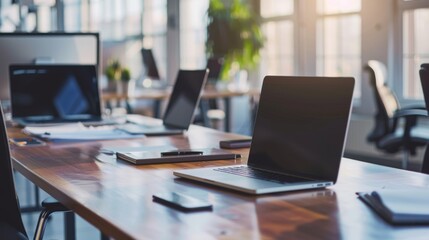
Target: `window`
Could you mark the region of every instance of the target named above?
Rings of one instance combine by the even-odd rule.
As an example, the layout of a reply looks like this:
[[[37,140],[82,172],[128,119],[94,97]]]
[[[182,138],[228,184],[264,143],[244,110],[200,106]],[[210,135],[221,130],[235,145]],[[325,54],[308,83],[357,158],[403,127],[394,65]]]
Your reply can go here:
[[[82,27],[82,23],[81,10],[82,5],[81,0],[64,0],[64,17],[65,31],[70,32],[76,32],[81,31]]]
[[[429,63],[429,32],[427,28],[427,23],[429,23],[429,8],[423,8],[419,9],[405,10],[402,15],[403,29],[402,39],[403,43],[402,65],[403,69],[403,94],[405,99],[422,99],[423,97],[419,75],[419,71],[421,63]]]
[[[262,29],[266,40],[264,47],[261,53],[261,63],[260,68],[261,78],[266,75],[271,74],[293,75],[295,73],[294,48],[294,0],[261,0],[260,4],[261,16],[263,19]]]
[[[167,32],[167,0],[144,0],[143,3],[143,10],[142,14],[143,22],[142,30],[143,36],[143,47],[152,49],[155,58],[159,73],[161,78],[166,78],[167,74],[167,38],[166,40]],[[141,57],[139,57],[139,62],[141,62]]]
[[[317,26],[317,70],[317,75],[334,76],[350,76],[355,77],[356,81],[355,88],[354,97],[358,99],[361,95],[361,21],[360,13],[361,7],[361,0],[317,0],[317,11],[318,15]]]
[[[206,67],[206,51],[205,44],[207,33],[206,35],[207,19],[207,11],[209,4],[209,0],[181,0],[180,3],[180,67],[184,69],[194,69]]]
[[[102,66],[105,66],[111,59],[119,59],[125,65],[130,68],[133,78],[139,78],[142,71],[142,61],[140,51],[143,46],[147,48],[152,48],[157,62],[157,66],[162,77],[166,77],[166,45],[167,23],[167,0],[129,0],[125,1],[121,0],[64,0],[64,17],[65,31],[72,32],[82,31],[99,32],[103,43]]]

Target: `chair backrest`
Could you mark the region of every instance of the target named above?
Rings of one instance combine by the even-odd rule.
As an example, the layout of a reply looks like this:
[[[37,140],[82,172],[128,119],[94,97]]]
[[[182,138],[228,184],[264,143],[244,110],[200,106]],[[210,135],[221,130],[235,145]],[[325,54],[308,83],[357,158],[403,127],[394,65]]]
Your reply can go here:
[[[421,68],[419,72],[420,76],[421,83],[425,101],[426,107],[429,113],[429,63],[426,63],[421,65]]]
[[[377,111],[375,117],[375,126],[372,132],[368,135],[367,140],[371,142],[376,142],[384,136],[392,131],[393,123],[391,118],[394,116],[396,110],[400,109],[399,103],[394,93],[387,85],[387,71],[385,65],[381,62],[374,60],[370,60],[365,68],[369,72],[370,78],[370,84],[373,90],[374,95],[376,104]]]
[[[7,223],[18,231],[27,236],[25,229],[22,222],[20,210],[14,184],[12,165],[5,122],[2,108],[0,107],[0,214],[0,221]]]

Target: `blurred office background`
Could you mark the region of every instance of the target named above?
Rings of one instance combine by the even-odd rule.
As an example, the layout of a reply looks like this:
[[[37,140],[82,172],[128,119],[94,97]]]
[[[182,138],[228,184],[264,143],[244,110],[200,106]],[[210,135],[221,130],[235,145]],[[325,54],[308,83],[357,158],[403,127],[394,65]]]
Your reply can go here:
[[[424,105],[423,96],[418,72],[420,64],[429,62],[429,32],[426,27],[429,22],[429,0],[240,0],[253,11],[260,22],[265,41],[261,52],[261,58],[256,68],[249,71],[247,82],[251,88],[260,88],[263,77],[268,74],[295,75],[353,76],[357,82],[354,94],[354,105],[345,154],[356,159],[394,166],[400,166],[401,152],[387,154],[376,149],[373,143],[369,143],[366,138],[374,126],[375,101],[369,82],[369,74],[363,69],[369,60],[378,60],[386,66],[388,75],[387,84],[396,94],[401,105]],[[140,50],[144,48],[152,49],[160,73],[168,82],[172,83],[179,68],[188,69],[204,68],[206,64],[207,14],[210,0],[0,0],[0,32],[99,32],[101,43],[101,69],[105,68],[111,59],[118,59],[124,65],[129,66],[132,79],[142,79],[143,68]],[[230,131],[251,135],[252,123],[248,98],[245,96],[233,99],[232,110],[232,127]],[[411,168],[416,168],[421,161],[423,149],[418,149],[417,155],[411,157]],[[234,0],[223,0],[228,4]]]
[[[374,146],[366,141],[366,135],[371,131],[375,109],[373,96],[364,67],[369,60],[379,60],[387,66],[388,84],[397,95],[401,105],[423,104],[423,98],[418,72],[421,63],[429,62],[429,33],[424,25],[429,21],[429,1],[421,0],[240,0],[255,12],[255,18],[260,19],[265,40],[258,66],[248,73],[248,86],[259,88],[264,75],[270,74],[338,76],[354,76],[357,82],[354,98],[353,119],[351,123],[346,152],[360,158],[374,160],[381,159],[385,160],[394,159],[395,155],[386,155],[376,150]],[[172,82],[179,68],[190,69],[202,68],[206,66],[207,11],[210,0],[14,0],[0,0],[0,31],[5,32],[64,32],[99,32],[101,41],[101,65],[102,69],[113,59],[117,59],[130,68],[133,79],[142,78],[143,71],[140,51],[142,47],[152,49],[160,73],[167,81]],[[251,126],[248,114],[240,113],[240,105],[247,105],[247,100],[238,98],[232,102],[237,114],[232,114],[232,131],[251,135]],[[230,4],[233,1],[223,1]]]

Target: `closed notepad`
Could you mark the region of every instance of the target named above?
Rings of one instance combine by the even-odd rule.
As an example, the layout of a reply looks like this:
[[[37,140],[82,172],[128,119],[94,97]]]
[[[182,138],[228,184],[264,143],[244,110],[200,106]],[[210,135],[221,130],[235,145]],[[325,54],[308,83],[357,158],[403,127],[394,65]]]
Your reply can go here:
[[[380,190],[369,193],[357,193],[362,200],[370,206],[387,221],[393,224],[429,224],[429,193],[423,189],[419,189],[417,190]]]

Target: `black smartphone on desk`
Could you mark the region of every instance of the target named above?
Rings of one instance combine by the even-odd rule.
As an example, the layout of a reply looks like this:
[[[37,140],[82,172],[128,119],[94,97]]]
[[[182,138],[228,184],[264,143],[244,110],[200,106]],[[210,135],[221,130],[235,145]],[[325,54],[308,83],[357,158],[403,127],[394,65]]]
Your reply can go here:
[[[220,148],[229,149],[245,148],[249,148],[251,145],[251,143],[252,139],[239,139],[235,140],[224,140],[219,142]]]
[[[179,210],[188,212],[191,211],[195,211],[212,210],[212,206],[211,204],[195,198],[182,194],[175,192],[170,192],[168,193],[164,193],[153,195],[153,201],[161,203],[167,206],[175,208]]]

